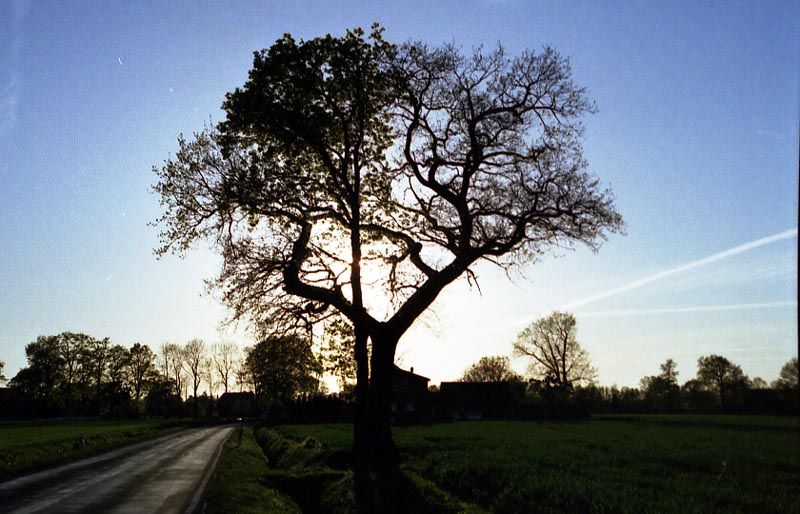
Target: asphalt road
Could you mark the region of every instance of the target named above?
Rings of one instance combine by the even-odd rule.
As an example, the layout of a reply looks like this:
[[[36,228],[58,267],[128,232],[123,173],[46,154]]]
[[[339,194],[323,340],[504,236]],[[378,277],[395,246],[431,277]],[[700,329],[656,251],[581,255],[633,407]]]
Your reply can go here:
[[[192,429],[131,446],[63,466],[0,483],[0,512],[7,513],[181,513],[193,512],[197,509],[208,479],[212,473],[223,443],[234,428],[228,426]]]

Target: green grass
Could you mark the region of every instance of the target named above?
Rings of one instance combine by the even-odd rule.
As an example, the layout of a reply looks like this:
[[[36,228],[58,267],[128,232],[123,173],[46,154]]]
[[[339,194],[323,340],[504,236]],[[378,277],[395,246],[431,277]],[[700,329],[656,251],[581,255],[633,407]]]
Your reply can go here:
[[[689,513],[800,512],[800,437],[796,418],[730,416],[642,416],[628,420],[610,420],[583,422],[472,422],[396,428],[393,434],[403,457],[402,471],[459,500],[497,513],[576,513],[583,512],[614,513]],[[290,439],[313,438],[327,448],[346,448],[350,442],[350,425],[279,426],[279,432]]]
[[[302,437],[298,433],[296,439],[288,439],[275,430],[262,428],[256,431],[256,438],[266,454],[271,470],[265,480],[265,485],[281,491],[293,498],[305,513],[347,514],[355,511],[355,502],[353,492],[353,473],[351,468],[349,425],[338,425],[335,430],[327,432],[334,437],[323,443],[313,437]],[[483,511],[442,490],[433,483],[410,470],[404,470],[389,482],[372,484],[381,492],[371,497],[372,511],[386,513],[479,513]],[[339,444],[330,444],[334,440]]]
[[[206,514],[225,514],[286,513],[290,514],[302,512],[295,502],[285,495],[274,489],[264,485],[265,478],[270,472],[266,459],[260,447],[256,441],[251,427],[240,427],[225,444],[214,476],[209,483],[206,495]]]
[[[157,437],[186,428],[187,422],[172,420],[128,420],[60,421],[33,421],[0,423],[0,481],[29,472],[91,456],[111,449]],[[79,444],[80,434],[83,434],[85,444]]]

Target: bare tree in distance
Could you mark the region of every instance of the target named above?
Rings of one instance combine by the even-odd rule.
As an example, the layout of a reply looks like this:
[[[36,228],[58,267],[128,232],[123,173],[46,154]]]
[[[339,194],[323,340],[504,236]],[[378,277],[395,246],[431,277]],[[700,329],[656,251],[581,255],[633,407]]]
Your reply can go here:
[[[223,387],[224,393],[228,392],[231,377],[238,352],[238,348],[234,343],[221,342],[213,346],[212,351],[212,357],[215,368],[220,378],[220,383]]]
[[[163,212],[160,254],[187,251],[198,238],[214,242],[224,258],[217,284],[235,317],[270,323],[266,329],[314,324],[340,313],[352,323],[357,370],[354,451],[359,477],[368,469],[393,469],[397,462],[390,428],[391,378],[396,350],[401,337],[431,305],[445,287],[461,277],[474,278],[474,267],[481,261],[504,267],[535,261],[551,248],[584,244],[595,250],[606,236],[623,227],[611,197],[588,172],[581,146],[583,115],[595,112],[583,89],[572,82],[569,61],[550,48],[509,58],[501,47],[489,52],[479,49],[466,56],[453,45],[436,48],[413,42],[397,47],[386,42],[376,26],[368,37],[358,28],[337,39],[331,36],[296,42],[289,34],[257,54],[247,83],[226,96],[226,121],[187,140],[180,138],[177,156],[156,171]],[[383,266],[382,279],[370,280],[368,269]],[[386,297],[377,309],[364,298]]]
[[[239,353],[233,364],[233,372],[238,390],[239,393],[243,392],[245,387],[254,387],[250,382],[249,378],[250,376],[246,363],[246,356],[250,353],[251,349],[250,347],[245,347],[243,351]]]
[[[160,352],[157,359],[158,365],[162,374],[169,380],[170,378],[171,365],[170,360],[170,349],[169,347],[170,343],[162,343],[160,348]]]
[[[182,398],[185,398],[184,387],[185,358],[183,349],[177,344],[173,343],[164,343],[161,347],[161,364],[166,378],[172,382],[175,388],[175,394]]]
[[[557,390],[568,391],[575,385],[594,382],[597,372],[592,366],[587,352],[581,347],[576,338],[576,320],[572,314],[555,311],[548,316],[539,319],[519,333],[513,346],[515,355],[529,358],[529,371],[534,378],[541,380]]]
[[[139,412],[141,398],[147,382],[151,377],[155,371],[154,361],[156,356],[148,346],[137,342],[132,345],[129,351],[129,359],[128,364],[130,381],[134,394],[134,399],[136,403],[137,412]]]
[[[193,339],[184,346],[182,350],[184,361],[189,373],[192,382],[194,402],[193,405],[193,416],[198,417],[198,390],[203,379],[204,365],[206,349],[204,341],[200,339]]]

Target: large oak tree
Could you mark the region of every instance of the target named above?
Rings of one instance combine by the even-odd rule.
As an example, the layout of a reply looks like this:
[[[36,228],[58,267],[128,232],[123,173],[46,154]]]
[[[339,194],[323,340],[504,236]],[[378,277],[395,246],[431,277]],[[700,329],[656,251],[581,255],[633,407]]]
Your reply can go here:
[[[315,324],[333,315],[344,315],[353,325],[357,412],[353,438],[358,467],[391,465],[394,454],[389,423],[393,359],[399,340],[449,283],[472,273],[476,264],[484,260],[504,267],[533,261],[552,247],[584,243],[595,250],[607,234],[621,229],[621,220],[608,193],[588,171],[581,147],[581,117],[594,111],[583,90],[572,82],[569,61],[550,48],[509,57],[502,48],[465,55],[453,45],[434,48],[414,42],[397,47],[385,41],[379,28],[367,36],[360,30],[298,42],[287,34],[268,49],[256,53],[247,83],[226,96],[226,121],[187,140],[181,137],[177,156],[155,170],[164,211],[161,252],[183,252],[200,239],[213,242],[224,258],[216,284],[236,317],[248,318],[264,329]]]

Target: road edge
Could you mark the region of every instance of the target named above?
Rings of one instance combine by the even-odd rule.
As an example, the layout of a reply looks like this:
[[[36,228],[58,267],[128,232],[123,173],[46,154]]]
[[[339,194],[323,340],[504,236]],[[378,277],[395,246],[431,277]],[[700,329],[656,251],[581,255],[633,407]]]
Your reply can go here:
[[[203,501],[205,497],[208,484],[215,471],[225,445],[230,438],[235,432],[234,428],[221,442],[218,447],[203,476],[191,501],[184,512],[184,514],[201,514],[204,510],[204,505]]]

